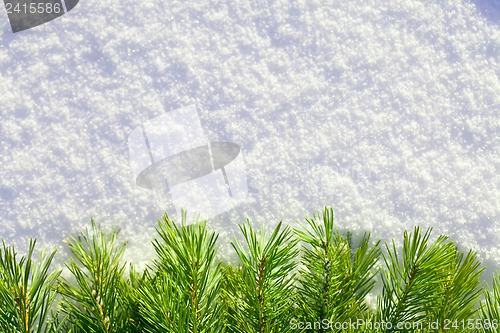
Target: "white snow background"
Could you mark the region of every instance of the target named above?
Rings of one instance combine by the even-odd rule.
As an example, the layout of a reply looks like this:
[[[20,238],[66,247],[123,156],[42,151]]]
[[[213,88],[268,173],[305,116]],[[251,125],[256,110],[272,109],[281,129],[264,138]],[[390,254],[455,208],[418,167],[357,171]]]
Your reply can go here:
[[[65,249],[62,240],[90,225],[90,216],[102,225],[121,228],[121,239],[129,242],[126,258],[142,266],[154,254],[150,241],[155,235],[156,221],[166,209],[166,203],[149,191],[136,186],[128,157],[127,136],[145,121],[169,111],[192,104],[198,108],[203,129],[210,140],[235,142],[244,154],[250,194],[236,209],[209,220],[209,226],[221,233],[220,242],[223,253],[228,255],[238,224],[247,217],[271,230],[281,219],[291,225],[331,204],[336,211],[336,225],[357,235],[370,230],[374,239],[401,239],[403,231],[417,225],[434,228],[434,235],[447,234],[464,249],[473,248],[492,271],[500,268],[500,116],[500,1],[488,0],[249,1],[81,0],[77,7],[64,16],[36,28],[12,34],[3,8],[0,23],[0,237],[24,252],[30,237],[37,237],[40,247]]]

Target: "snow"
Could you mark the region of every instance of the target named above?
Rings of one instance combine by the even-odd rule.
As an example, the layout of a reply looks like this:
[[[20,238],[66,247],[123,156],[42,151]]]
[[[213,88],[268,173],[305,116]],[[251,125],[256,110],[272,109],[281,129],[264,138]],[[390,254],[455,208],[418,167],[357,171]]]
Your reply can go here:
[[[152,255],[151,241],[157,219],[171,206],[165,198],[136,185],[126,141],[134,129],[161,114],[194,104],[197,108],[204,133],[210,140],[231,142],[241,146],[250,193],[236,208],[210,219],[208,224],[220,233],[221,250],[227,254],[238,223],[248,218],[270,230],[282,219],[292,225],[328,205],[335,207],[337,227],[359,233],[370,230],[377,239],[401,238],[403,230],[420,225],[448,235],[462,247],[475,249],[492,268],[500,268],[500,226],[499,219],[500,173],[500,4],[497,0],[389,1],[252,0],[226,1],[168,1],[90,0],[81,2],[68,14],[39,27],[13,34],[5,13],[0,32],[0,237],[25,249],[30,236],[47,248],[64,247],[62,240],[90,225],[90,216],[102,225],[120,227],[122,239],[129,242],[127,258],[141,264]]]

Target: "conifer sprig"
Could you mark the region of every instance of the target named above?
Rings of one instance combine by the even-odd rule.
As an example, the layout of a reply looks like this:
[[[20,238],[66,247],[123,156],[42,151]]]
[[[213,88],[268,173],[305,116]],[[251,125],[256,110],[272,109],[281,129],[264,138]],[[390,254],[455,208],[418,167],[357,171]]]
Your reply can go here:
[[[307,318],[320,322],[327,320],[331,322],[342,322],[353,318],[355,319],[364,317],[368,315],[365,297],[371,290],[375,283],[374,277],[376,272],[373,268],[377,261],[379,255],[378,242],[372,245],[369,240],[369,236],[365,234],[358,248],[354,249],[350,237],[342,237],[334,227],[334,214],[332,208],[324,208],[322,216],[316,215],[311,219],[306,219],[309,229],[296,229],[295,232],[304,243],[301,260],[302,267],[300,271],[299,286],[299,305],[298,309],[303,320]]]
[[[290,327],[289,323],[294,311],[294,302],[295,294],[294,287],[295,269],[297,265],[296,258],[298,254],[297,241],[289,227],[283,227],[281,221],[270,236],[263,231],[257,232],[253,229],[249,220],[247,223],[239,226],[246,243],[242,244],[238,241],[233,242],[232,245],[241,261],[241,265],[235,272],[236,283],[232,285],[235,289],[232,301],[234,310],[231,332],[251,333],[290,332]]]
[[[45,333],[54,331],[55,327],[52,315],[52,308],[55,298],[55,287],[60,271],[50,272],[50,267],[56,251],[54,251],[47,256],[42,252],[37,259],[38,264],[35,263],[34,252],[36,241],[31,239],[27,255],[22,257],[18,260],[14,247],[8,247],[3,242],[3,250],[0,250],[0,331],[7,333]]]
[[[0,333],[124,333],[155,332],[198,333],[350,332],[382,333],[387,332],[442,333],[447,332],[500,333],[500,273],[494,277],[492,288],[481,289],[482,267],[474,252],[461,252],[445,235],[431,241],[431,228],[424,232],[417,226],[412,233],[405,232],[402,247],[396,247],[395,241],[386,244],[382,257],[377,242],[371,242],[367,233],[356,246],[349,233],[344,237],[334,226],[333,208],[325,208],[322,213],[306,220],[306,227],[292,230],[281,223],[270,233],[255,230],[249,221],[239,226],[244,240],[231,243],[240,261],[237,265],[222,265],[217,258],[217,234],[208,229],[205,221],[187,222],[185,212],[178,225],[166,215],[158,222],[157,238],[152,242],[157,256],[143,272],[137,272],[131,264],[127,275],[123,255],[126,244],[118,242],[118,232],[106,233],[92,221],[91,228],[70,239],[68,245],[74,257],[66,264],[72,278],[60,278],[61,272],[49,270],[55,253],[34,255],[35,241],[30,241],[28,255],[18,258],[14,248],[4,245],[0,252]],[[373,297],[372,288],[377,277],[381,278],[382,290],[376,306],[369,307],[366,299]],[[359,323],[360,318],[363,326],[331,326]],[[411,325],[399,327],[400,323]]]
[[[493,278],[492,285],[492,289],[488,288],[485,292],[485,298],[482,304],[481,311],[481,319],[482,325],[478,331],[482,333],[496,333],[500,332],[499,324],[500,322],[500,273],[497,273]]]
[[[130,331],[136,323],[130,315],[131,304],[126,301],[131,291],[130,286],[123,278],[125,265],[121,261],[126,244],[116,244],[117,232],[113,231],[106,235],[92,220],[91,231],[87,230],[76,237],[72,237],[68,244],[71,251],[74,256],[66,266],[74,277],[75,283],[70,282],[66,279],[61,279],[59,290],[64,299],[62,306],[62,311],[67,314],[72,332],[120,333]]]
[[[430,243],[431,228],[423,234],[420,228],[416,227],[412,235],[405,231],[403,247],[400,255],[393,240],[392,247],[386,244],[386,252],[383,256],[386,269],[382,275],[383,287],[383,293],[379,303],[380,315],[379,320],[390,323],[393,328],[399,323],[421,322],[426,325],[429,319],[428,314],[439,311],[437,299],[440,295],[442,285],[447,282],[449,269],[453,259],[454,249],[452,243],[446,243],[447,237],[441,236],[434,242]]]
[[[474,252],[470,251],[466,254],[459,252],[455,247],[450,247],[452,253],[451,262],[444,280],[439,291],[437,307],[437,311],[433,313],[428,313],[428,316],[439,323],[438,328],[449,333],[458,332],[462,331],[458,328],[453,328],[450,323],[465,321],[475,316],[477,309],[477,303],[482,291],[480,284],[480,278],[484,269],[480,267],[480,262],[478,261]]]
[[[154,262],[151,277],[147,278],[144,285],[140,290],[140,312],[144,320],[144,328],[146,332],[212,332],[217,333],[224,332],[225,326],[221,310],[220,289],[222,274],[220,263],[216,259],[216,248],[217,235],[213,232],[207,230],[205,221],[188,225],[186,219],[187,214],[183,213],[180,227],[166,215],[159,222],[157,230],[160,238],[154,240],[153,244],[158,257]]]

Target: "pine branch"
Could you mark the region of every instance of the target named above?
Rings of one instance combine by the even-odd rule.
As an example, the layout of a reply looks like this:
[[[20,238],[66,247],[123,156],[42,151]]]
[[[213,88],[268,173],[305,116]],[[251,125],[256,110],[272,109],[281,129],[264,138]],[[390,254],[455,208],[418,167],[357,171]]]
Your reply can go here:
[[[496,333],[500,332],[500,273],[497,273],[493,278],[493,282],[492,289],[487,288],[485,292],[485,299],[482,304],[481,311],[481,319],[482,327],[478,331],[482,333]]]
[[[350,233],[343,237],[334,227],[334,216],[332,208],[325,208],[322,213],[306,220],[306,228],[292,230],[280,223],[271,234],[255,231],[249,221],[239,226],[245,241],[231,243],[241,263],[237,266],[223,265],[217,260],[217,234],[207,229],[205,221],[187,225],[185,212],[179,225],[164,215],[157,228],[158,237],[152,242],[158,256],[144,272],[137,272],[131,264],[129,274],[125,277],[125,264],[122,260],[125,244],[117,244],[117,232],[104,233],[92,220],[92,228],[69,240],[69,247],[74,256],[67,264],[72,279],[59,278],[60,271],[49,271],[55,254],[34,256],[35,241],[31,240],[27,255],[18,258],[14,248],[4,245],[0,252],[0,333],[122,333],[155,332],[198,333],[345,332],[434,332],[439,333],[450,332],[499,333],[500,309],[500,273],[493,277],[493,288],[484,290],[479,286],[483,269],[474,252],[461,253],[444,235],[431,242],[431,228],[424,232],[417,226],[412,233],[405,232],[402,249],[396,248],[395,242],[385,244],[381,272],[376,269],[380,255],[379,242],[371,243],[369,234],[364,235],[359,245],[355,247]],[[376,310],[369,309],[365,300],[373,288],[375,275],[380,273],[383,287]],[[348,323],[360,319],[365,320],[365,325],[356,329],[325,327],[323,323]],[[397,327],[397,323],[422,324],[421,329]]]
[[[232,328],[242,324],[238,323],[240,318],[239,313],[240,309],[244,306],[241,288],[241,278],[243,275],[241,266],[233,267],[232,265],[222,266],[223,276],[221,280],[221,298],[223,306],[223,313],[226,318],[226,327],[228,327],[230,332],[234,331],[230,328]]]
[[[394,328],[399,323],[419,323],[428,324],[429,318],[427,314],[438,312],[441,287],[447,280],[449,274],[448,270],[454,259],[454,248],[452,243],[446,243],[447,237],[441,236],[434,242],[429,245],[430,229],[423,235],[420,228],[416,227],[412,235],[405,232],[402,252],[400,256],[393,241],[392,249],[386,244],[387,253],[383,256],[386,269],[382,276],[383,286],[383,294],[379,301],[379,316],[378,320],[390,323]]]
[[[297,264],[295,259],[298,254],[296,247],[297,242],[294,238],[290,228],[286,227],[282,228],[281,221],[270,236],[263,232],[258,233],[254,231],[249,221],[245,224],[239,226],[245,240],[245,247],[237,241],[232,244],[241,261],[241,266],[235,272],[236,285],[237,289],[232,301],[236,310],[233,314],[233,322],[237,324],[230,331],[247,333],[254,332],[264,333],[277,332],[290,332],[290,323],[294,310],[294,271]]]
[[[34,261],[33,256],[36,240],[30,240],[28,254],[18,260],[14,247],[8,247],[3,242],[3,251],[0,249],[0,328],[2,332],[9,333],[33,333],[44,333],[53,331],[54,316],[51,309],[55,298],[54,288],[60,271],[48,272],[56,251],[47,256],[42,253],[38,259],[38,265]]]
[[[125,300],[130,299],[131,287],[123,277],[125,265],[120,263],[126,244],[116,245],[117,232],[113,231],[109,234],[104,234],[92,219],[92,226],[91,233],[87,230],[76,237],[72,237],[69,242],[69,247],[74,256],[67,265],[75,280],[75,284],[70,283],[67,279],[62,279],[59,286],[59,291],[64,299],[62,311],[67,314],[74,332],[87,332],[106,333],[131,331],[136,322],[131,320],[130,309],[131,304]]]
[[[450,323],[465,321],[475,318],[477,310],[477,303],[482,291],[480,287],[480,278],[484,269],[480,269],[480,263],[476,258],[476,254],[470,250],[466,255],[453,248],[453,257],[451,265],[448,269],[447,275],[444,280],[440,292],[440,297],[437,305],[438,311],[427,314],[439,323],[439,332],[462,332],[461,328],[453,328]]]
[[[299,305],[300,317],[304,320],[319,322],[326,320],[333,322],[341,322],[368,316],[368,310],[364,300],[366,296],[375,285],[373,268],[377,261],[379,255],[378,242],[370,248],[369,236],[365,234],[359,247],[353,251],[351,236],[343,238],[333,226],[334,219],[333,210],[325,207],[322,216],[316,216],[312,219],[306,219],[310,230],[295,230],[296,234],[305,244],[302,250],[299,291]]]
[[[146,332],[223,332],[226,326],[221,313],[220,287],[222,275],[220,264],[216,260],[216,247],[217,235],[207,230],[205,221],[189,225],[186,224],[186,214],[184,212],[180,227],[166,215],[159,222],[158,231],[160,238],[153,242],[158,257],[153,266],[154,275],[149,278],[141,290],[140,311],[143,319]]]

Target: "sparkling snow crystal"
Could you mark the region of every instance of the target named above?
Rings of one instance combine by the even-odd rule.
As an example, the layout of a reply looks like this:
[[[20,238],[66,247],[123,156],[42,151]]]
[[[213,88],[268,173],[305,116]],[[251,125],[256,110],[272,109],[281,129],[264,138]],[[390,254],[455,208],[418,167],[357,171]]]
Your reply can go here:
[[[51,22],[14,34],[4,13],[0,35],[0,237],[24,250],[29,237],[37,237],[46,248],[60,247],[67,236],[90,225],[91,216],[102,225],[120,227],[122,239],[129,242],[127,258],[139,263],[152,254],[151,240],[157,219],[171,206],[167,199],[137,185],[131,166],[127,139],[134,129],[163,113],[195,104],[205,135],[213,141],[234,143],[241,148],[248,184],[248,195],[235,208],[209,219],[209,224],[220,233],[222,251],[229,251],[228,242],[235,235],[236,225],[247,217],[270,229],[282,219],[291,224],[329,205],[335,207],[337,227],[356,233],[370,230],[375,238],[401,238],[403,230],[419,225],[447,235],[464,248],[473,247],[488,264],[500,268],[500,3],[494,0],[310,1],[269,0],[213,1],[170,1],[88,0]]]

